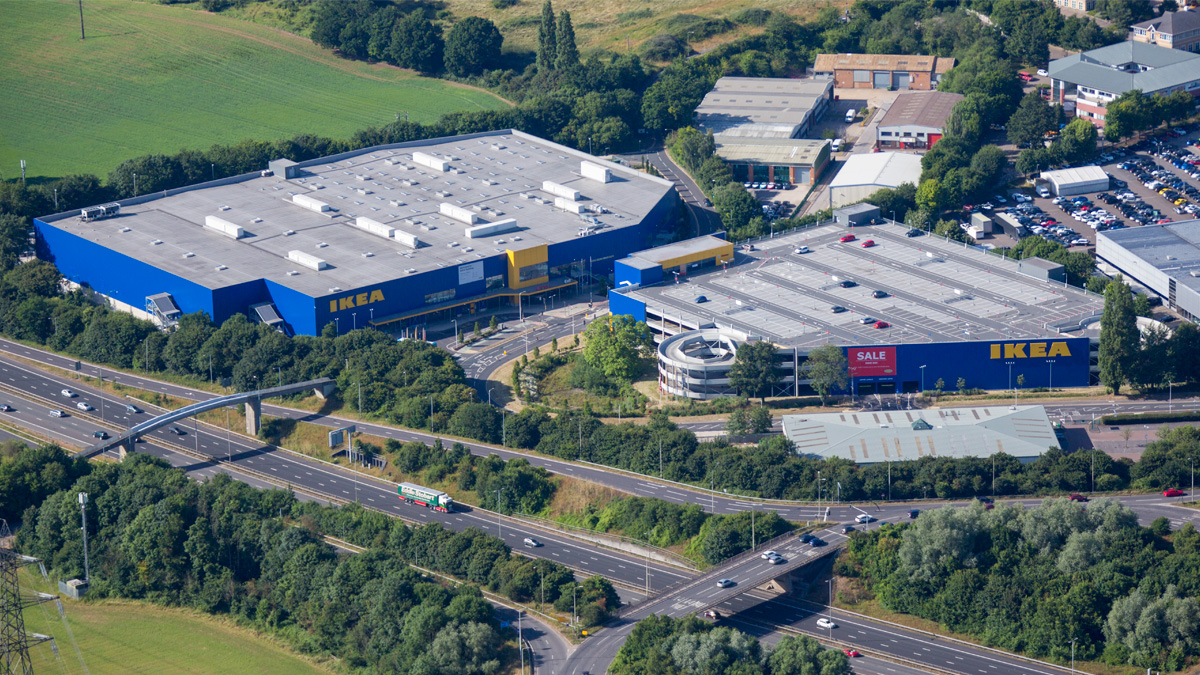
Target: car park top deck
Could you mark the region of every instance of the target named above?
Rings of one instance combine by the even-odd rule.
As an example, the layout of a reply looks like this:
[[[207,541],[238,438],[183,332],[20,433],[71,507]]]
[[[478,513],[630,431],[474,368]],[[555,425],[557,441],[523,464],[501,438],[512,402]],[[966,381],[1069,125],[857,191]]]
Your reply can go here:
[[[1052,337],[1080,330],[1081,324],[1097,319],[1103,307],[1102,297],[1075,288],[1037,280],[1017,272],[1017,262],[929,234],[909,238],[906,227],[888,224],[849,229],[827,224],[759,242],[760,251],[740,252],[728,267],[679,277],[680,281],[631,290],[628,295],[645,303],[648,314],[670,320],[682,316],[688,324],[714,324],[765,338],[783,346],[811,347],[827,343],[843,345],[920,343]],[[854,241],[839,241],[848,234],[856,236]],[[803,245],[809,252],[794,252]],[[834,305],[846,310],[833,312]],[[889,326],[877,328],[877,321]]]

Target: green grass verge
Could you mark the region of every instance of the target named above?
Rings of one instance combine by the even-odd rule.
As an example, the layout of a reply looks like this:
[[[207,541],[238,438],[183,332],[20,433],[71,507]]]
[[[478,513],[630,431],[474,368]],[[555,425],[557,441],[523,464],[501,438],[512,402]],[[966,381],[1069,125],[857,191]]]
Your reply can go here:
[[[27,631],[55,636],[62,663],[56,663],[48,644],[31,649],[34,672],[90,673],[94,675],[182,673],[197,675],[232,675],[244,673],[302,675],[334,672],[293,653],[279,642],[223,619],[193,611],[164,608],[146,603],[126,601],[77,602],[64,600],[69,631],[64,626],[52,604],[27,608],[24,613]],[[33,578],[22,573],[22,582],[32,582]],[[38,583],[37,587],[45,592],[48,585]],[[75,651],[77,646],[87,671]]]
[[[1188,411],[1180,412],[1151,412],[1142,414],[1138,413],[1126,413],[1107,415],[1102,416],[1099,421],[1105,425],[1137,424],[1167,422],[1183,422],[1200,420],[1200,413]]]
[[[412,121],[430,122],[449,111],[503,108],[507,104],[490,93],[386,66],[342,59],[300,37],[262,25],[198,11],[127,0],[89,0],[83,5],[87,40],[79,40],[79,9],[75,0],[0,0],[0,63],[0,77],[0,169],[5,179],[19,175],[19,159],[28,160],[28,177],[90,172],[103,177],[122,160],[150,153],[173,153],[183,148],[206,149],[214,143],[233,143],[244,139],[273,140],[304,133],[343,138],[366,126],[386,124],[407,111]]]

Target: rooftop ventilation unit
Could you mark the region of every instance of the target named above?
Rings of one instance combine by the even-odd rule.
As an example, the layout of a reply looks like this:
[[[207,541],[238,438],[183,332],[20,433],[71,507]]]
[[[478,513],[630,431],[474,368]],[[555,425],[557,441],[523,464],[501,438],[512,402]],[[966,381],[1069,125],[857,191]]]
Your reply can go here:
[[[289,270],[285,273],[289,276],[298,276],[300,273],[296,270]]]
[[[409,248],[416,249],[420,247],[422,243],[415,235],[399,230],[394,230],[393,235],[394,239],[399,243],[409,247]]]
[[[89,207],[81,209],[80,218],[84,221],[89,221],[102,219],[112,217],[118,215],[120,210],[120,205],[116,203],[103,204],[105,205]]]
[[[129,227],[120,227],[118,231],[123,233],[132,231]]]
[[[446,172],[449,168],[449,163],[446,161],[422,152],[414,152],[412,156],[414,163],[433,169],[440,172]]]
[[[563,197],[556,197],[554,201],[555,207],[567,211],[578,214],[584,213],[587,210],[585,205],[578,202],[562,198]]]
[[[468,209],[444,202],[439,204],[439,212],[443,215],[470,225],[474,225],[480,222],[478,215]]]
[[[160,245],[163,243],[160,239],[155,239],[150,242],[152,246],[153,245]]]
[[[542,190],[558,197],[573,200],[577,200],[581,197],[579,191],[551,181],[544,181],[542,185]]]
[[[283,231],[282,235],[285,236],[290,236],[295,234],[294,230],[289,229],[284,231]]]
[[[516,218],[509,218],[503,220],[467,228],[465,230],[466,237],[473,239],[482,238],[518,229]]]
[[[221,264],[220,264],[215,267],[215,271],[223,271],[228,269],[227,265]]]
[[[292,202],[308,210],[320,213],[331,211],[332,209],[329,204],[303,194],[297,194],[292,196]]]
[[[612,174],[610,169],[588,161],[582,161],[580,170],[583,177],[603,183],[607,183],[612,182]]]
[[[194,253],[190,252],[187,252],[181,255],[184,259],[189,258],[194,257]]]
[[[369,218],[358,216],[355,221],[354,226],[359,229],[379,237],[391,239],[395,230],[393,228]]]
[[[235,224],[215,216],[210,215],[205,217],[205,227],[233,239],[239,239],[246,235],[243,228]]]
[[[299,250],[292,250],[288,252],[288,259],[298,264],[317,271],[323,270],[329,267],[325,260]]]

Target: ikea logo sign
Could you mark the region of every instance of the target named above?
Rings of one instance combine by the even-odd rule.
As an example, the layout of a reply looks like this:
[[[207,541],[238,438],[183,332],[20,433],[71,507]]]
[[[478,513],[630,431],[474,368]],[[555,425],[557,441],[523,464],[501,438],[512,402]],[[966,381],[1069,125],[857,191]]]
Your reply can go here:
[[[383,301],[385,298],[381,290],[376,289],[371,291],[348,296],[329,301],[329,311],[334,312],[361,307],[373,303]]]
[[[1064,356],[1069,357],[1071,353],[1066,342],[1021,342],[1017,343],[994,344],[990,345],[990,359],[1043,358]]]

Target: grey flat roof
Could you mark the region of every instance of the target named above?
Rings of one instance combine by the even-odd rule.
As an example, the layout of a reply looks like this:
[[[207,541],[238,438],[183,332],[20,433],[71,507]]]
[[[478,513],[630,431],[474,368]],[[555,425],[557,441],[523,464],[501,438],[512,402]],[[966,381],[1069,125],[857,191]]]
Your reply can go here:
[[[512,129],[375,147],[300,163],[302,170],[296,178],[252,174],[175,191],[167,196],[148,196],[123,202],[120,217],[83,223],[75,213],[40,218],[49,224],[212,289],[265,278],[314,298],[435,269],[505,254],[506,250],[570,240],[586,225],[581,216],[554,207],[555,195],[542,190],[544,181],[551,181],[581,192],[580,203],[601,205],[606,212],[589,213],[605,228],[636,226],[673,186],[667,181]],[[475,212],[483,223],[515,218],[518,230],[470,240],[465,233],[466,223],[439,214],[441,202]],[[356,217],[365,217],[418,238],[424,245],[414,250],[399,242],[355,228]],[[247,236],[236,241],[204,226],[210,215],[244,228]],[[331,268],[318,272],[288,260],[293,249],[324,259]],[[614,180],[606,184],[580,175],[583,160],[609,168]],[[330,205],[335,211],[318,214],[289,201],[293,195],[307,195]],[[442,172],[413,161],[414,151],[449,161],[450,171]]]
[[[963,99],[962,95],[949,92],[930,91],[926,92],[909,92],[900,94],[879,123],[879,127],[916,126],[937,129],[942,129],[954,105]]]
[[[634,253],[632,257],[659,263],[694,254],[729,246],[730,242],[714,236],[705,236],[690,239],[657,247]]]
[[[1200,80],[1200,55],[1141,42],[1129,40],[1052,61],[1049,66],[1050,78],[1118,95],[1134,89],[1149,93],[1170,89]]]
[[[817,140],[782,138],[745,138],[722,135],[716,137],[716,153],[725,160],[733,162],[750,162],[763,164],[813,167],[819,158],[823,148],[831,143],[826,140]]]
[[[878,185],[884,187],[896,187],[904,183],[917,183],[921,172],[921,155],[896,152],[851,154],[831,182],[831,187],[848,187]]]
[[[1037,257],[1031,257],[1029,258],[1022,259],[1021,263],[1029,266],[1049,271],[1053,271],[1063,269],[1065,265]]]
[[[1200,273],[1200,219],[1160,225],[1153,225],[1100,232],[1098,236],[1106,238],[1130,252],[1184,286],[1200,292],[1200,278],[1192,276],[1193,272]]]
[[[1019,458],[1035,458],[1050,448],[1059,445],[1043,405],[1026,405],[868,412],[825,413],[783,416],[783,433],[794,443],[798,454],[842,458],[864,464],[919,459],[926,456],[951,457],[986,457],[1000,452]]]
[[[848,232],[844,227],[828,224],[754,243],[761,250],[748,254],[738,250],[727,269],[695,270],[678,284],[666,283],[626,292],[658,316],[683,317],[689,325],[713,324],[767,339],[781,346],[809,348],[828,343],[841,345],[927,343],[1054,337],[1079,328],[1081,321],[1100,315],[1103,297],[1020,274],[1015,261],[933,236],[906,238],[907,227],[889,224],[854,227],[857,242],[841,243],[837,240]],[[892,327],[880,331],[859,321],[868,316],[887,321]],[[832,305],[847,307],[849,311],[836,314],[829,312]],[[812,252],[796,255],[792,250],[803,244]],[[888,297],[872,298],[872,290],[884,290]],[[877,242],[871,249],[860,246],[866,238]],[[855,287],[841,288],[840,281],[855,280]],[[693,298],[704,294],[709,302],[697,305]]]

